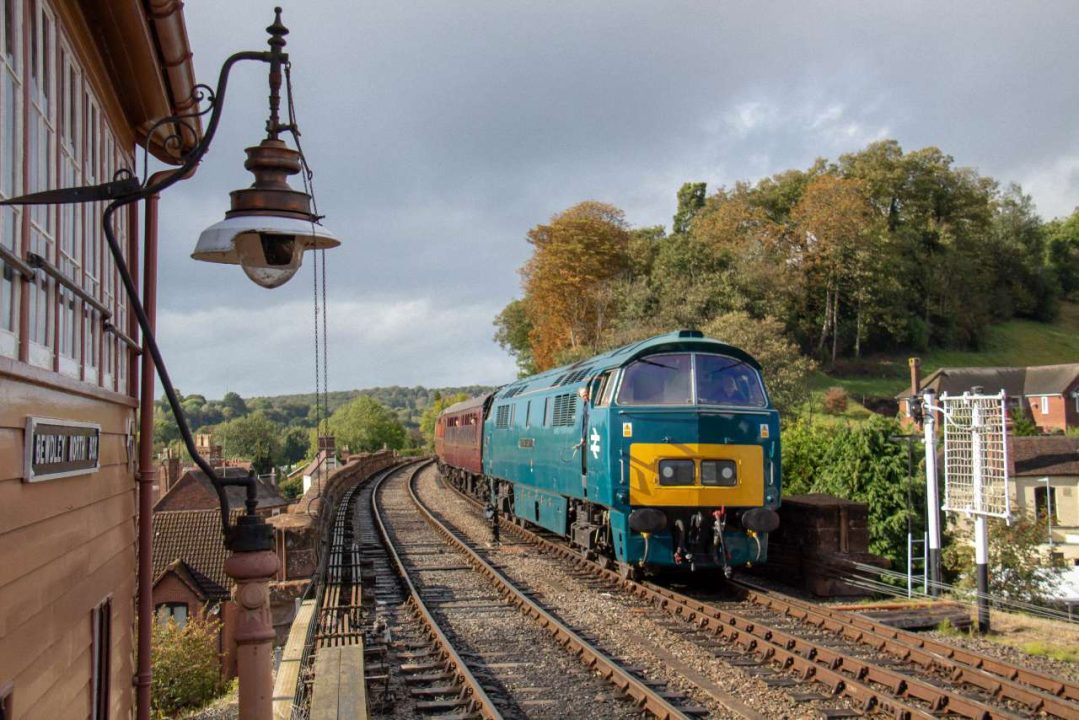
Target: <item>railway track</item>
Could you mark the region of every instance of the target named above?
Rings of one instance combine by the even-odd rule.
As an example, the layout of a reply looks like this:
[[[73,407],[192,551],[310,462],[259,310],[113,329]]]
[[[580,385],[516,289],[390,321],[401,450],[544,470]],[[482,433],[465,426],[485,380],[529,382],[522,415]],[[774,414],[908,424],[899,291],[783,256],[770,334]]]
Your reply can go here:
[[[644,716],[684,720],[706,714],[660,684],[649,682],[589,641],[585,635],[561,622],[504,577],[500,570],[454,536],[421,504],[412,487],[424,464],[389,473],[364,491],[370,501],[357,503],[355,523],[361,530],[361,557],[373,577],[377,607],[372,615],[372,653],[379,656],[381,675],[389,679],[381,690],[368,678],[369,699],[375,714],[385,717],[586,718],[638,718]],[[377,527],[380,543],[375,543],[367,529]],[[522,614],[535,622],[522,623]]]
[[[827,698],[842,697],[862,712],[886,714],[898,718],[950,717],[987,719],[1033,717],[1079,718],[1079,689],[1075,685],[982,655],[891,628],[850,613],[832,610],[744,584],[736,585],[742,599],[736,603],[709,597],[691,597],[660,586],[627,580],[587,559],[554,536],[529,530],[504,520],[501,526],[509,536],[539,548],[580,576],[593,578],[597,584],[648,604],[693,630],[684,636],[770,686],[783,687],[793,700],[822,705]],[[843,708],[820,707],[820,715],[840,718]],[[476,501],[461,494],[478,508]]]

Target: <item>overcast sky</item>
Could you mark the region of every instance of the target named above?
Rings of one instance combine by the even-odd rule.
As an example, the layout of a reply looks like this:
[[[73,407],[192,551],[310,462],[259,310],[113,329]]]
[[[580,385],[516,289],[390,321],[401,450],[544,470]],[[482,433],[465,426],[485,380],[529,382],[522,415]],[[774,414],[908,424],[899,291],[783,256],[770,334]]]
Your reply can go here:
[[[329,384],[334,391],[382,385],[500,384],[514,378],[514,362],[492,341],[494,315],[520,291],[517,269],[528,256],[527,229],[581,200],[596,199],[620,206],[632,225],[669,224],[681,182],[707,180],[710,189],[835,157],[880,138],[895,137],[907,151],[932,145],[1002,182],[1020,182],[1046,219],[1067,214],[1079,203],[1079,12],[1072,2],[655,2],[526,2],[522,0],[394,2],[307,0],[284,5],[303,148],[315,172],[317,205],[343,246],[328,252]],[[228,389],[246,396],[314,391],[312,255],[292,282],[271,292],[255,286],[237,268],[190,261],[198,231],[224,216],[229,191],[250,184],[242,149],[260,141],[266,114],[266,70],[249,63],[234,70],[220,132],[196,177],[169,190],[162,200],[159,338],[180,391],[219,397]],[[214,84],[223,58],[239,49],[262,49],[273,9],[270,2],[188,0],[184,8],[199,81]]]

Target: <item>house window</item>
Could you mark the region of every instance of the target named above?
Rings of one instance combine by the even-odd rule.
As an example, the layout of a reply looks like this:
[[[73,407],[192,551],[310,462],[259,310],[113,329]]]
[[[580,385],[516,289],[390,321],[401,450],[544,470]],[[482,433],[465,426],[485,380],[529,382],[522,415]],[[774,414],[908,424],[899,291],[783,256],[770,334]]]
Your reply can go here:
[[[184,627],[188,617],[188,607],[186,603],[164,603],[156,605],[155,609],[158,621],[165,625],[170,619],[175,622],[178,627]]]
[[[1042,415],[1047,415],[1049,412],[1049,400],[1048,396],[1041,396],[1040,401],[1040,410]]]
[[[1046,519],[1047,515],[1053,523],[1057,523],[1057,507],[1056,488],[1050,487],[1035,487],[1034,492],[1035,514],[1040,519]]]
[[[111,599],[106,599],[92,613],[93,630],[91,656],[93,664],[92,671],[92,720],[107,720],[109,716],[109,696],[111,672],[110,654],[111,644]]]

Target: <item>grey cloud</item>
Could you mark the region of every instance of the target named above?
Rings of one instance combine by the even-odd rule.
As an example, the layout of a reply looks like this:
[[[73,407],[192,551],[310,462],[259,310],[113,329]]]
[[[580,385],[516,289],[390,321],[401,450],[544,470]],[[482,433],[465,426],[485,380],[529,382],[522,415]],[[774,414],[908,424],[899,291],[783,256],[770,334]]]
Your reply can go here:
[[[820,154],[834,158],[886,133],[910,149],[933,144],[1000,180],[1024,182],[1046,216],[1064,214],[1079,202],[1078,90],[1070,80],[1079,70],[1079,53],[1073,44],[1074,8],[1064,3],[675,2],[309,2],[285,7],[299,116],[325,222],[345,240],[329,257],[331,316],[337,304],[378,296],[413,297],[444,305],[499,308],[520,290],[516,269],[530,252],[523,236],[528,228],[577,201],[594,197],[621,206],[633,224],[669,224],[679,183],[700,178],[714,186],[810,164]],[[251,286],[235,269],[200,266],[186,259],[199,229],[221,218],[229,190],[247,184],[241,148],[258,141],[265,111],[265,78],[261,70],[243,67],[230,90],[227,112],[214,148],[196,178],[172,190],[162,203],[162,306],[179,313],[224,306],[241,318],[270,304],[304,302],[310,293],[310,270],[273,294]],[[203,1],[185,5],[199,78],[211,82],[228,52],[261,46],[271,6],[240,0],[222,4]],[[357,360],[337,356],[334,387],[372,384]],[[441,371],[438,364],[420,356],[401,363],[421,383]],[[487,339],[472,354],[478,368],[501,351]],[[490,338],[489,316],[470,337]],[[442,348],[454,348],[461,338],[441,332]],[[175,362],[178,376],[194,372],[188,362]],[[247,342],[257,347],[257,333],[247,331]]]

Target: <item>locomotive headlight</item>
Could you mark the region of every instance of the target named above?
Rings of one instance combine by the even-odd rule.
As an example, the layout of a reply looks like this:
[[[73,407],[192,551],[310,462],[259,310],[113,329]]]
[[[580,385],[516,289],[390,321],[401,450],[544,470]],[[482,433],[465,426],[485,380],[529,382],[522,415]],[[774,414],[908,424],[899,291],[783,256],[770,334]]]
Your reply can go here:
[[[659,463],[659,484],[666,486],[674,486],[693,485],[695,480],[695,470],[693,460],[661,460]]]
[[[738,483],[736,462],[729,460],[703,460],[701,466],[702,484],[706,486],[716,486],[735,487]]]

